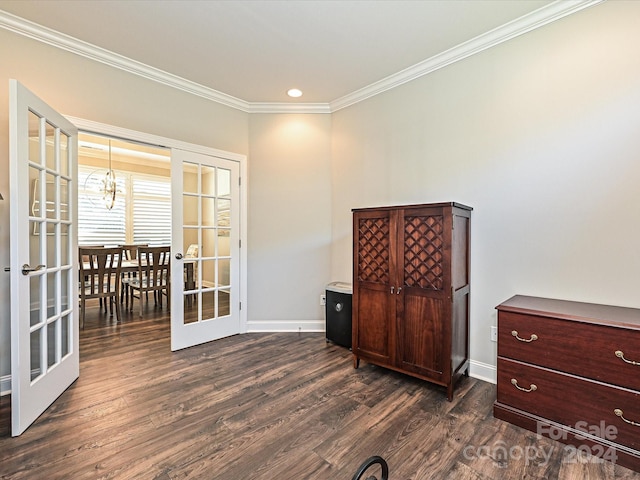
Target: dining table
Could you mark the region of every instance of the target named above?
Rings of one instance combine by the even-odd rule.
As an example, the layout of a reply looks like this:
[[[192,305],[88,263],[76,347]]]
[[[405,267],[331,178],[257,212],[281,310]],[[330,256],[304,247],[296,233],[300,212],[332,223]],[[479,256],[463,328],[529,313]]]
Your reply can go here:
[[[190,278],[193,284],[193,278],[194,266],[197,259],[187,258],[183,258],[182,260],[186,275],[188,283]],[[121,267],[121,271],[125,273],[138,271],[139,262],[138,259],[132,259],[128,260],[122,260]]]
[[[185,290],[191,290],[195,289],[194,268],[197,259],[183,258],[182,260],[185,273]],[[122,260],[121,265],[121,272],[124,273],[138,272],[139,263],[137,259],[132,259],[128,260]],[[88,271],[91,268],[89,262],[83,262],[83,268]]]

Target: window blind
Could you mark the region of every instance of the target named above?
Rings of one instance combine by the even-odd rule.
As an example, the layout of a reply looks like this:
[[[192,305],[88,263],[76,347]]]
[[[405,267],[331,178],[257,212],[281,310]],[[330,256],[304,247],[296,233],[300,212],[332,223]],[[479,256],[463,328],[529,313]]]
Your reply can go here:
[[[132,176],[133,200],[133,243],[147,243],[151,245],[169,245],[171,238],[171,187],[170,180],[160,177]]]
[[[94,170],[79,168],[78,175],[78,245],[114,245],[126,243],[126,204],[125,200],[126,192],[125,181],[116,174],[117,192],[115,204],[112,209],[108,210],[102,193],[105,170]]]
[[[79,167],[78,176],[78,245],[112,245],[138,243],[145,243],[151,245],[169,245],[171,236],[171,184],[169,178],[151,176],[126,172],[116,172],[117,192],[115,204],[111,210],[107,209],[101,192],[105,170],[94,170],[84,167]]]

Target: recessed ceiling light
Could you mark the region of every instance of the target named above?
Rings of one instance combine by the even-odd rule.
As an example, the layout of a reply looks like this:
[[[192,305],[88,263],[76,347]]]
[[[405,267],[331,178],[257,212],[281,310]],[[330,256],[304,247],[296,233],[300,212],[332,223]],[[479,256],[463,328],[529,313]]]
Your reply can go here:
[[[291,97],[296,98],[302,96],[302,91],[294,88],[295,89],[292,89],[288,90],[287,94]]]

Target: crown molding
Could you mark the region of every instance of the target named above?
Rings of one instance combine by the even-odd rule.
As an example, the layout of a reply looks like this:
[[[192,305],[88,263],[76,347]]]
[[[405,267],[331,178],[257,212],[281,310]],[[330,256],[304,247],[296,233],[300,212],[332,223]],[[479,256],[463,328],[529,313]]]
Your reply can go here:
[[[419,63],[347,95],[327,103],[270,103],[248,102],[131,59],[90,44],[0,10],[0,27],[18,34],[125,71],[191,94],[249,113],[298,113],[325,114],[334,112],[394,88],[504,42],[606,0],[558,0],[548,5]]]
[[[224,105],[247,112],[249,111],[249,103],[234,97],[158,69],[80,40],[24,19],[4,11],[0,10],[0,27],[13,32],[55,47],[151,80]]]
[[[557,0],[557,1],[483,34],[419,63],[345,96],[330,102],[330,111],[334,112],[394,88],[497,45],[584,9],[602,2],[605,0]]]
[[[309,114],[328,114],[332,113],[328,103],[251,103],[250,102],[249,113],[286,113]]]

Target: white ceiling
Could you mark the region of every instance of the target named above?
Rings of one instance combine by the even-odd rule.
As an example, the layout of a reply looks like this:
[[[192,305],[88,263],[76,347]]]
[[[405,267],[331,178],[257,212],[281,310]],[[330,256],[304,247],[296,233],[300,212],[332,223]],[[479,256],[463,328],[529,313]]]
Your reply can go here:
[[[339,107],[384,90],[446,64],[576,11],[600,0],[565,0],[558,2],[547,0],[301,0],[217,1],[211,0],[125,0],[93,1],[63,0],[0,0],[0,9],[8,13],[0,25],[84,55],[93,48],[91,57],[144,70],[149,68],[162,81],[189,89],[250,111],[253,104],[316,104]],[[287,98],[286,91],[294,86],[305,93],[300,99]]]

